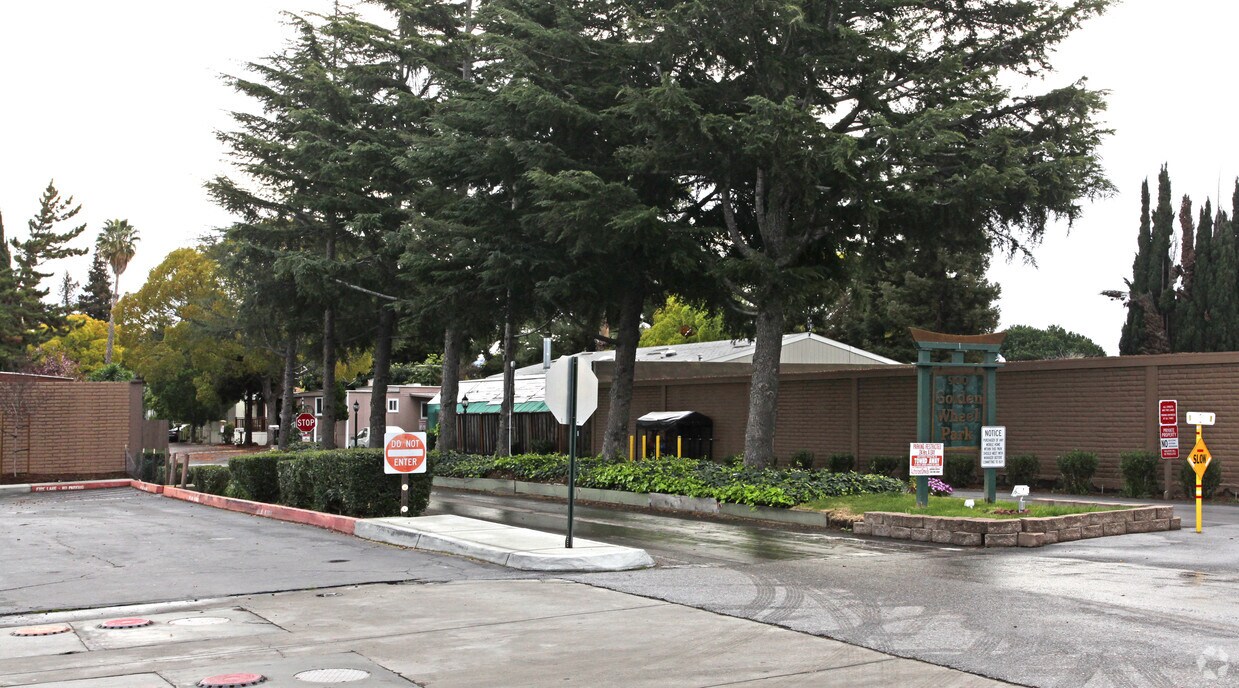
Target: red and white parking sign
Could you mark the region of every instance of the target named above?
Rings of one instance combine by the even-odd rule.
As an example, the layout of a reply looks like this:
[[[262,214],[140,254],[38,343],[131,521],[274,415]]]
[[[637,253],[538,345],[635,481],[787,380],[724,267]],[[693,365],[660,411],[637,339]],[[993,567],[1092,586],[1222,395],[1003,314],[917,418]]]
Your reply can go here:
[[[944,460],[944,443],[910,443],[910,452],[909,476],[942,476]]]
[[[1160,425],[1178,425],[1178,417],[1177,400],[1161,400],[1159,403],[1159,415]]]
[[[416,433],[389,433],[385,441],[384,456],[384,472],[388,474],[426,473],[427,448],[426,433],[418,432]]]

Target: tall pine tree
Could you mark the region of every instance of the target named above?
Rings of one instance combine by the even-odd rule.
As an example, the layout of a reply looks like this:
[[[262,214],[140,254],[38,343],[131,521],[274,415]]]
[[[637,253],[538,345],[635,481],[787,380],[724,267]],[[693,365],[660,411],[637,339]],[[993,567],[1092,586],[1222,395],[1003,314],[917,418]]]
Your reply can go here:
[[[1128,355],[1140,353],[1146,348],[1145,335],[1145,315],[1143,306],[1137,296],[1147,293],[1151,237],[1150,198],[1149,187],[1147,178],[1142,182],[1141,195],[1141,211],[1138,235],[1138,249],[1133,263],[1132,278],[1128,283],[1127,307],[1128,311],[1126,322],[1123,328],[1119,346],[1120,355]]]
[[[1174,293],[1173,289],[1174,275],[1170,251],[1174,229],[1174,213],[1171,202],[1171,186],[1168,174],[1168,167],[1164,164],[1159,173],[1157,204],[1152,215],[1152,231],[1150,243],[1149,261],[1146,268],[1147,290],[1159,320],[1154,326],[1159,326],[1167,342],[1172,339],[1172,325],[1170,315],[1174,306]]]
[[[1211,249],[1211,271],[1209,284],[1205,285],[1208,293],[1209,317],[1205,347],[1206,351],[1230,351],[1239,350],[1239,296],[1236,292],[1236,285],[1239,281],[1239,262],[1236,255],[1236,244],[1230,218],[1223,212],[1218,212],[1214,222],[1214,234]]]
[[[95,251],[85,285],[81,292],[76,306],[77,310],[97,320],[107,321],[111,310],[112,288],[108,264],[99,253]]]

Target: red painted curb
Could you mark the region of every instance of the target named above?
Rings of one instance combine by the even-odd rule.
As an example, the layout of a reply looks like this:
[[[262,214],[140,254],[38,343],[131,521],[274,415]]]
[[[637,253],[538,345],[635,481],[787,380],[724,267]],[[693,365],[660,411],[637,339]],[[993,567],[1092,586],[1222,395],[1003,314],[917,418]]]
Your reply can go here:
[[[32,484],[29,489],[32,492],[82,491],[81,490],[127,487],[131,484],[131,480],[126,479],[122,480],[98,481]]]
[[[130,486],[136,489],[155,494],[162,494],[166,486],[136,480],[129,481]]]
[[[314,511],[207,494],[169,486],[163,486],[163,496],[218,508],[289,522],[315,526],[349,535],[354,535],[357,518],[330,514]]]

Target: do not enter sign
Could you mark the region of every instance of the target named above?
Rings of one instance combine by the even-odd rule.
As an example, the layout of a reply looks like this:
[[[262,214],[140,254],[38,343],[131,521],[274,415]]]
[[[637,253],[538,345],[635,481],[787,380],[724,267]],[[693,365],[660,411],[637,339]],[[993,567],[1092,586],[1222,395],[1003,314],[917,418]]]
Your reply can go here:
[[[388,433],[385,439],[384,452],[384,473],[389,474],[426,473],[427,444],[425,432],[417,433]]]

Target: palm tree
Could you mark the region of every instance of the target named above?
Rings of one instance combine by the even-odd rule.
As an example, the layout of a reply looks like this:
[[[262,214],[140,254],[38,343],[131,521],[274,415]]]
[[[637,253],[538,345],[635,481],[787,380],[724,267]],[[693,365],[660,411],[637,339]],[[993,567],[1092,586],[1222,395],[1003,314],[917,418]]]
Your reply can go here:
[[[96,251],[110,266],[114,274],[113,291],[109,313],[108,334],[105,355],[105,365],[112,362],[115,333],[114,310],[119,297],[119,278],[136,252],[135,245],[138,239],[137,230],[126,219],[114,219],[106,222],[96,241]]]

